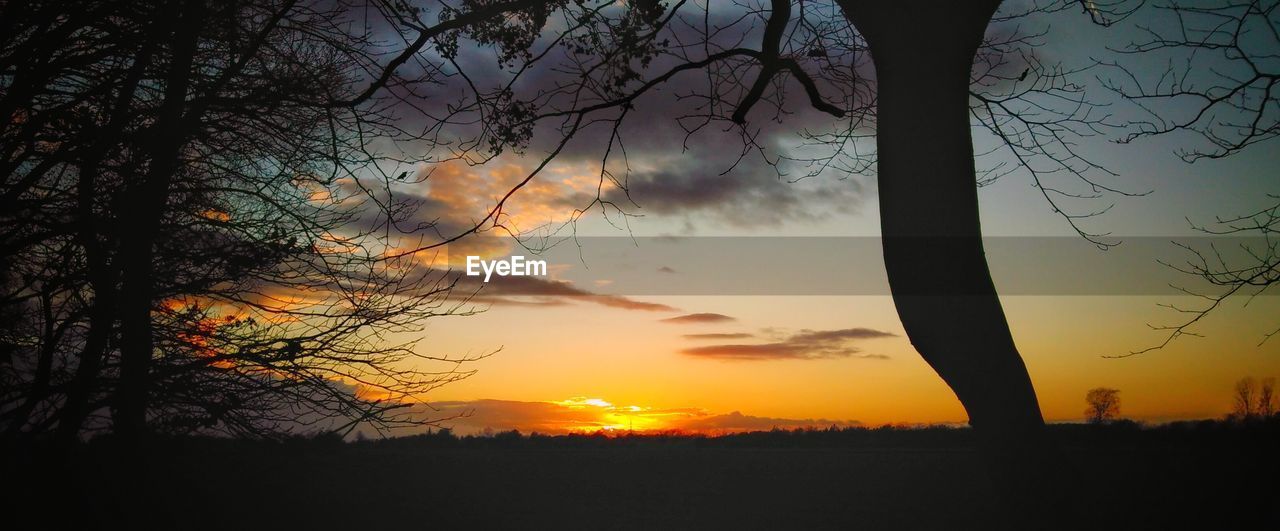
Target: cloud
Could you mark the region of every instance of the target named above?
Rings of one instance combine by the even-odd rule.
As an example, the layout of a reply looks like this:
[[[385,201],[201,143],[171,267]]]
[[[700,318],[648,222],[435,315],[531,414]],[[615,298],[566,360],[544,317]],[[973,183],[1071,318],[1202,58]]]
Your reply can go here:
[[[708,323],[727,322],[737,320],[734,318],[726,315],[714,313],[695,313],[661,320],[663,322],[675,324]]]
[[[852,328],[846,329],[821,331],[803,330],[791,337],[790,342],[811,343],[817,343],[859,339],[865,339],[895,337],[892,333],[866,328]]]
[[[862,205],[863,192],[859,181],[827,178],[789,182],[788,178],[780,177],[772,166],[754,161],[737,167],[732,172],[724,173],[726,169],[733,167],[733,159],[717,160],[723,157],[714,150],[708,150],[705,155],[668,157],[655,153],[650,161],[654,170],[637,169],[627,176],[624,189],[613,187],[603,194],[606,200],[619,204],[636,204],[644,213],[671,216],[705,215],[715,221],[738,227],[780,226],[792,221],[814,222],[836,214],[850,214]]]
[[[551,297],[504,297],[479,295],[469,299],[473,302],[495,306],[530,307],[551,307],[568,306],[569,302],[563,298]]]
[[[639,301],[625,296],[600,294],[576,287],[567,282],[532,276],[493,276],[487,284],[479,277],[468,276],[456,273],[460,289],[477,293],[471,300],[478,302],[499,305],[526,306],[551,306],[564,304],[566,300],[585,302],[618,309],[661,312],[672,312],[680,310],[669,305]]]
[[[877,338],[894,337],[891,333],[865,328],[850,328],[835,330],[803,330],[775,342],[758,344],[722,344],[687,348],[680,351],[684,355],[701,358],[732,361],[787,360],[810,360],[855,357],[865,359],[888,359],[888,356],[881,354],[863,354],[860,349],[849,344],[854,341]]]
[[[440,412],[436,415],[445,417],[462,415],[444,424],[462,434],[478,433],[485,430],[507,430],[516,429],[526,433],[534,432],[550,434],[590,431],[602,428],[602,419],[600,412],[583,408],[574,408],[551,402],[534,402],[485,399],[487,400],[432,402],[432,407]]]
[[[632,198],[646,215],[708,218],[738,226],[753,227],[822,219],[861,208],[865,194],[858,179],[837,180],[845,175],[836,163],[819,178],[789,183],[813,169],[805,161],[831,153],[851,154],[858,150],[839,142],[815,148],[800,132],[821,133],[846,127],[848,122],[811,109],[798,82],[783,75],[750,116],[750,135],[736,127],[709,126],[689,136],[687,119],[706,111],[702,97],[690,98],[688,94],[710,95],[709,89],[731,102],[742,88],[730,82],[708,86],[704,69],[693,69],[666,80],[657,88],[631,102],[634,110],[614,135],[611,110],[593,115],[572,141],[560,147],[564,125],[558,117],[540,121],[524,158],[509,150],[482,166],[474,166],[475,159],[484,158],[487,142],[478,142],[476,157],[419,166],[415,176],[425,180],[394,188],[398,197],[416,199],[420,207],[399,227],[407,233],[436,240],[459,233],[484,217],[501,197],[535,168],[544,153],[555,149],[560,155],[507,202],[499,223],[517,230],[530,230],[554,220],[563,221],[576,208],[586,207],[598,193],[624,207],[631,204],[626,194],[601,174],[600,161],[612,144],[610,174],[626,184]],[[437,99],[387,102],[404,118],[406,130],[430,129],[436,122],[429,116],[454,115],[443,135],[453,140],[441,156],[448,161],[489,127],[488,120],[473,103],[472,89],[488,94],[514,83],[516,99],[535,101],[541,111],[590,105],[599,100],[559,89],[580,80],[574,69],[578,56],[559,44],[538,55],[544,68],[525,69],[515,80],[487,46],[463,45],[456,62],[468,75],[442,75]],[[815,79],[824,97],[842,107],[855,108],[864,101],[845,101],[851,88],[842,65],[837,76],[823,76],[829,61],[853,67],[860,84],[875,82],[868,54],[836,55],[836,46],[830,46],[831,58],[796,58]],[[754,43],[763,31],[757,10],[732,2],[714,3],[705,21],[722,30],[708,37],[712,50],[738,47],[743,36]],[[677,42],[698,39],[704,19],[700,9],[690,3],[676,15],[685,22],[665,25],[662,38]],[[650,80],[687,59],[660,54],[642,74]],[[743,58],[707,70],[754,68],[754,61]],[[770,102],[785,102],[785,118],[772,112]],[[428,63],[442,62],[436,50],[422,50]],[[774,97],[775,88],[784,87],[788,98]],[[369,182],[368,190],[381,190],[381,183]],[[554,42],[543,39],[536,47],[540,50]],[[716,111],[724,119],[732,105]],[[626,146],[625,164],[617,142]],[[621,170],[634,164],[635,172]]]
[[[657,408],[629,405],[616,405],[599,398],[576,397],[567,400],[551,402],[498,400],[449,401],[432,403],[432,417],[449,419],[442,423],[461,434],[473,434],[491,431],[519,430],[524,433],[560,434],[604,431],[677,431],[714,434],[759,430],[858,425],[858,421],[845,421],[822,419],[795,419],[753,416],[736,411],[726,414],[714,414],[698,408]]]
[[[720,340],[731,339],[738,339],[754,337],[753,334],[747,333],[706,333],[702,334],[686,334],[682,337],[686,339],[699,340],[716,339]]]

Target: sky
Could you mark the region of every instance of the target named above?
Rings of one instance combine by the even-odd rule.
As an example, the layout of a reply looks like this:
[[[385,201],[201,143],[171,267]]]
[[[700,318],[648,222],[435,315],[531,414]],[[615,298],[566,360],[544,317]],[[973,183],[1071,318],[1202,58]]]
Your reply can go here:
[[[561,245],[540,255],[548,262],[549,277],[463,284],[476,292],[477,315],[429,319],[418,351],[438,357],[499,351],[471,365],[475,375],[437,390],[427,401],[442,424],[464,433],[511,429],[545,433],[605,430],[680,430],[706,433],[805,426],[964,423],[966,415],[954,395],[912,348],[894,312],[875,238],[879,234],[875,177],[827,172],[791,183],[803,168],[784,176],[753,154],[734,164],[742,146],[735,134],[711,131],[686,139],[675,123],[683,104],[670,98],[680,86],[636,103],[645,112],[625,124],[627,168],[628,198],[607,182],[600,195],[621,202],[629,215],[594,209],[568,227],[555,230],[596,195],[603,137],[596,131],[571,146],[505,206],[503,222],[525,234],[528,247],[555,240]],[[1232,299],[1197,326],[1200,337],[1184,337],[1162,349],[1120,359],[1109,358],[1160,343],[1164,334],[1150,326],[1176,322],[1180,316],[1162,305],[1195,305],[1166,284],[1195,285],[1156,261],[1177,262],[1188,257],[1172,241],[1205,243],[1191,225],[1262,209],[1280,189],[1276,144],[1261,144],[1229,158],[1185,163],[1175,152],[1196,139],[1174,135],[1117,144],[1118,130],[1076,140],[1078,150],[1116,174],[1102,176],[1110,186],[1146,195],[1071,200],[1069,207],[1086,211],[1114,207],[1082,222],[1088,231],[1111,233],[1122,244],[1105,252],[1083,240],[1050,206],[1025,173],[1013,173],[979,189],[983,229],[990,238],[988,257],[1015,340],[1032,376],[1046,420],[1079,421],[1088,389],[1101,386],[1120,389],[1122,416],[1151,422],[1223,416],[1229,409],[1232,383],[1245,376],[1280,376],[1280,340],[1259,343],[1280,324],[1280,301],[1271,296]],[[523,155],[508,152],[481,167],[455,162],[418,168],[431,176],[406,193],[422,198],[425,218],[448,230],[481,218],[500,196],[538,164],[550,147],[536,138]],[[1048,28],[1035,52],[1043,60],[1081,66],[1138,36],[1132,21],[1103,29],[1073,11],[1027,20],[1029,27]],[[823,124],[824,117],[792,101],[791,114],[775,124],[762,116],[761,137],[773,153],[800,157],[811,152],[796,131]],[[457,267],[467,254],[536,256],[507,237],[468,239],[448,247],[448,263]],[[1103,90],[1104,68],[1077,77],[1121,124],[1140,116]],[[462,60],[483,63],[492,50],[464,50]],[[1136,63],[1137,75],[1157,75],[1163,63]],[[1009,158],[998,154],[977,161],[980,168]],[[975,143],[991,141],[975,123]]]

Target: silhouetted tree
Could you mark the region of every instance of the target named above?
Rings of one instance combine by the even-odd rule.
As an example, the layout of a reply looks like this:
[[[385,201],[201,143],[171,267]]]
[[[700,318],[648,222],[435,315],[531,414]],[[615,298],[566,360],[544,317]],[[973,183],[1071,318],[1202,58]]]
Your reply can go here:
[[[1257,381],[1251,377],[1246,377],[1237,381],[1234,388],[1232,416],[1240,420],[1249,420],[1255,417],[1257,408]]]
[[[418,353],[413,334],[428,317],[467,312],[446,298],[455,281],[416,256],[387,256],[396,242],[388,228],[412,214],[412,205],[391,195],[391,188],[416,176],[387,168],[422,161],[384,148],[404,142],[430,149],[433,131],[408,133],[397,115],[443,74],[414,55],[442,33],[544,2],[496,2],[455,10],[434,24],[420,24],[421,11],[399,2],[307,2],[276,0],[231,3],[172,0],[149,2],[12,2],[0,6],[4,29],[0,50],[3,180],[0,184],[0,309],[19,318],[4,325],[0,417],[8,434],[57,430],[70,439],[88,428],[137,435],[150,430],[264,435],[304,427],[332,429],[362,423],[378,428],[427,420],[401,413],[425,392],[469,374],[457,366],[476,357],[442,358]],[[448,363],[438,372],[407,363],[414,358]],[[415,36],[406,44],[377,38],[398,33]]]
[[[1269,377],[1262,380],[1260,384],[1258,413],[1263,419],[1272,417],[1276,412],[1275,381],[1274,377]]]
[[[443,58],[465,72],[457,54],[464,39],[497,48],[507,74],[493,88],[468,86],[473,96],[450,109],[458,123],[482,123],[468,153],[479,163],[508,149],[525,150],[539,127],[559,136],[540,163],[515,189],[530,181],[580,133],[589,128],[605,130],[592,135],[604,144],[599,181],[626,190],[626,177],[612,172],[610,156],[622,150],[622,124],[643,97],[686,72],[704,71],[710,80],[707,91],[681,96],[693,109],[679,119],[690,135],[720,121],[741,131],[748,152],[762,150],[748,126],[753,109],[767,105],[782,114],[782,87],[794,79],[812,107],[842,121],[842,128],[820,140],[835,147],[843,168],[866,171],[871,162],[839,149],[874,126],[885,257],[895,302],[912,343],[958,395],[975,426],[1014,437],[1037,430],[1043,423],[1032,385],[1010,334],[985,262],[978,223],[974,154],[970,134],[970,71],[998,1],[962,4],[932,3],[927,7],[848,2],[799,4],[776,0],[766,9],[747,8],[741,20],[763,20],[762,31],[748,26],[739,31],[760,43],[749,47],[742,36],[719,42],[728,29],[706,23],[709,7],[686,18],[680,8],[698,9],[687,3],[634,2],[621,6],[564,5],[567,26],[549,45],[534,45],[546,16],[497,20],[447,35],[440,47]],[[518,94],[521,77],[530,71],[561,75],[553,89]],[[499,226],[504,197],[477,226]],[[598,196],[582,209],[622,210],[606,197]],[[865,67],[868,47],[876,68],[874,85],[857,69]],[[835,162],[814,161],[816,171]],[[1045,122],[1051,128],[1066,122]]]
[[[1178,155],[1188,162],[1226,157],[1280,136],[1280,91],[1276,90],[1280,69],[1273,56],[1280,47],[1280,3],[1273,0],[1252,0],[1236,2],[1168,2],[1153,6],[1152,12],[1167,23],[1144,26],[1142,34],[1119,51],[1121,57],[1138,54],[1148,57],[1152,64],[1162,60],[1168,65],[1155,76],[1139,76],[1116,60],[1104,62],[1120,73],[1105,80],[1109,89],[1137,104],[1147,119],[1119,141],[1127,143],[1153,136],[1178,135],[1192,139]],[[1218,309],[1226,299],[1234,295],[1255,296],[1263,293],[1280,281],[1280,244],[1276,237],[1280,227],[1280,205],[1273,202],[1253,212],[1225,212],[1210,224],[1192,222],[1192,227],[1210,236],[1256,237],[1256,241],[1240,244],[1242,252],[1227,256],[1218,248],[1202,249],[1184,245],[1192,256],[1185,264],[1170,265],[1175,269],[1207,281],[1217,291],[1187,290],[1203,301],[1192,305],[1168,306],[1186,316],[1173,324],[1154,327],[1166,333],[1162,342],[1132,354],[1159,349],[1183,335],[1197,335],[1192,329],[1203,317]],[[1264,334],[1263,342],[1280,332],[1280,328]],[[1280,200],[1274,193],[1268,198]]]
[[[576,139],[599,146],[599,189],[627,190],[626,122],[664,85],[677,84],[672,114],[687,137],[718,127],[739,133],[743,143],[741,158],[758,154],[767,164],[808,163],[809,176],[828,170],[876,174],[885,264],[895,306],[912,345],[957,395],[974,427],[1002,465],[1008,494],[1020,497],[1054,482],[1034,478],[1035,471],[1055,461],[1036,451],[1045,426],[1034,388],[1011,333],[985,259],[976,187],[1016,171],[1029,176],[1052,206],[1080,235],[1104,249],[1115,242],[1080,225],[1080,220],[1098,213],[1069,211],[1061,202],[1123,192],[1093,177],[1110,174],[1079,152],[1074,139],[1116,126],[1099,117],[1080,85],[1070,81],[1080,72],[1042,63],[1030,50],[1037,41],[1013,27],[1030,12],[1080,10],[1085,22],[1108,26],[1137,13],[1143,1],[1051,1],[999,14],[1000,0],[969,2],[772,1],[726,7],[732,13],[719,19],[708,5],[686,2],[575,3],[559,5],[554,18],[541,10],[448,33],[437,47],[442,57],[464,77],[467,96],[448,108],[450,122],[472,133],[461,155],[478,164],[509,150],[524,154],[535,144],[543,150],[515,191],[534,179]],[[804,132],[811,145],[828,146],[833,154],[794,159],[770,155],[769,146],[759,138],[766,120],[786,121],[788,88],[800,91],[802,101],[836,124],[831,132]],[[974,124],[997,140],[997,148],[1015,163],[979,172],[975,165]],[[459,52],[467,42],[497,49],[498,72],[487,70]],[[589,210],[627,215],[615,197],[599,193],[569,219]],[[501,228],[506,194],[474,227]],[[1083,191],[1073,192],[1047,179],[1058,176],[1075,177]],[[1142,105],[1122,81],[1107,86]],[[684,77],[699,78],[700,83],[677,83]],[[1160,132],[1138,126],[1141,136]],[[863,142],[874,137],[874,151]]]
[[[601,147],[599,186],[627,190],[623,122],[656,91],[684,76],[706,75],[705,89],[677,89],[678,123],[689,136],[719,124],[741,133],[744,154],[761,153],[769,164],[780,163],[758,139],[752,116],[784,119],[786,88],[795,86],[809,106],[831,117],[837,126],[831,133],[806,133],[813,142],[833,148],[831,156],[805,159],[814,174],[830,168],[852,172],[876,172],[886,267],[896,307],[912,344],[956,393],[976,428],[1006,440],[1033,438],[1043,424],[1038,402],[990,277],[981,240],[976,187],[1013,170],[976,171],[971,124],[977,122],[1037,185],[1052,205],[1080,235],[1105,248],[1113,243],[1077,224],[1092,212],[1071,212],[1058,203],[1067,198],[1122,192],[1091,177],[1104,170],[1077,151],[1071,137],[1094,134],[1111,124],[1096,116],[1070,70],[1042,63],[1030,52],[1037,37],[1010,28],[1031,12],[1082,10],[1084,22],[1109,25],[1134,14],[1142,2],[1051,2],[997,14],[1001,1],[896,4],[847,1],[797,3],[773,0],[764,5],[737,5],[728,19],[712,21],[712,8],[688,2],[547,2],[437,36],[433,58],[459,76],[463,96],[440,111],[442,128],[452,128],[461,139],[451,154],[478,165],[508,151],[524,153],[534,144],[545,150],[533,169],[462,235],[487,228],[504,228],[504,202],[534,178],[586,130]],[[1076,194],[1044,181],[1052,175],[1073,175],[1086,191]],[[572,217],[594,207],[606,214],[623,210],[600,193]],[[497,51],[497,64],[483,64],[465,52],[474,45]],[[1135,101],[1144,97],[1117,80],[1107,86]],[[448,243],[447,239],[403,251],[411,255]],[[877,144],[872,156],[859,144],[871,136]],[[1161,132],[1140,128],[1135,138]]]
[[[1087,407],[1085,411],[1086,418],[1090,423],[1101,424],[1115,420],[1119,416],[1120,408],[1119,390],[1111,388],[1099,387],[1088,391],[1086,395]]]
[[[291,3],[226,7],[191,5],[132,8],[124,18],[70,17],[86,28],[105,20],[125,20],[131,36],[133,60],[111,61],[106,87],[128,86],[132,66],[146,82],[145,112],[123,144],[109,149],[128,178],[100,184],[151,206],[102,218],[141,237],[109,240],[109,282],[121,315],[104,344],[119,346],[120,391],[115,402],[121,426],[137,426],[149,392],[158,300],[156,260],[140,259],[162,244],[166,207],[178,212],[182,183],[287,154],[283,180],[325,172],[297,171],[320,144],[253,150],[231,165],[216,157],[238,141],[293,131],[293,123],[317,124],[312,132],[335,130],[343,156],[322,158],[324,167],[378,167],[366,149],[377,135],[409,134],[386,121],[393,106],[421,110],[418,141],[449,143],[445,156],[418,160],[429,163],[455,158],[478,165],[508,151],[524,153],[538,140],[546,155],[473,226],[382,258],[411,258],[484,228],[503,228],[503,204],[586,131],[602,146],[599,182],[627,189],[622,124],[649,95],[682,75],[705,74],[707,88],[676,91],[686,113],[677,120],[689,135],[721,124],[741,133],[744,157],[754,152],[777,164],[757,138],[763,110],[781,120],[788,86],[802,90],[804,101],[838,125],[831,133],[812,133],[809,138],[834,150],[831,156],[808,159],[814,174],[828,168],[877,174],[886,269],[897,310],[912,344],[955,392],[978,431],[1004,441],[1037,440],[1043,421],[1034,389],[1010,331],[984,256],[976,187],[1008,172],[976,170],[972,123],[993,135],[1075,230],[1103,248],[1111,243],[1076,224],[1083,215],[1058,207],[1060,199],[1079,196],[1041,181],[1050,174],[1073,175],[1092,193],[1117,191],[1089,177],[1101,169],[1077,152],[1070,138],[1103,128],[1068,72],[1023,53],[1036,39],[1014,32],[992,35],[988,27],[1017,20],[1023,13],[996,13],[1002,2],[770,2],[766,6],[739,6],[734,20],[711,22],[711,7],[689,2],[469,1],[422,10],[397,2],[368,2],[391,41],[376,40],[367,25],[348,23],[361,2],[325,9]],[[1086,22],[1107,25],[1132,14],[1141,2],[1059,2],[1035,6],[1032,11],[1083,10]],[[431,99],[422,88],[451,78],[464,95],[446,103]],[[211,224],[240,222],[224,203],[202,211]],[[476,45],[496,50],[496,66],[464,53]],[[622,210],[607,197],[598,195],[582,209]],[[1224,154],[1266,137],[1257,135],[1226,144]],[[173,10],[162,27],[148,24],[162,7]],[[874,157],[858,149],[859,140],[875,138]],[[1112,88],[1136,100],[1142,98],[1117,82]],[[198,11],[202,17],[230,22],[195,25]],[[297,343],[299,351],[312,352],[308,337]],[[261,197],[257,187],[231,192]],[[386,198],[361,186],[374,203]],[[56,150],[64,143],[27,142]],[[301,262],[329,269],[315,256]],[[275,197],[256,198],[272,210]],[[264,54],[236,53],[247,46]],[[319,184],[338,184],[333,174]],[[256,61],[281,54],[283,61]]]
[[[1232,411],[1230,417],[1240,421],[1249,421],[1269,418],[1276,412],[1276,398],[1274,392],[1275,378],[1266,378],[1260,381],[1252,377],[1246,377],[1237,381],[1234,387]]]
[[[1034,389],[1014,342],[987,267],[979,223],[977,186],[1008,173],[1009,169],[976,173],[971,121],[981,123],[1037,182],[1053,173],[1077,176],[1091,192],[1116,191],[1089,177],[1100,168],[1075,151],[1069,136],[1096,132],[1103,125],[1065,70],[1041,63],[1026,51],[1036,40],[1016,31],[988,37],[991,23],[1012,25],[1027,12],[996,15],[999,0],[960,3],[802,2],[771,0],[766,6],[738,5],[721,21],[709,7],[687,2],[634,2],[621,5],[565,4],[551,40],[536,40],[547,19],[542,12],[451,32],[439,46],[443,59],[467,74],[469,96],[450,108],[452,123],[475,124],[466,157],[481,163],[506,150],[525,151],[538,136],[547,152],[515,190],[534,178],[584,130],[601,146],[599,188],[627,189],[623,122],[659,88],[684,76],[706,75],[705,89],[677,88],[677,121],[689,136],[719,125],[741,134],[744,157],[758,152],[769,165],[780,163],[757,138],[764,116],[782,121],[787,87],[801,89],[804,102],[837,124],[831,133],[805,133],[814,144],[830,147],[831,155],[800,159],[814,175],[827,169],[876,174],[886,269],[897,310],[912,344],[955,392],[976,428],[1005,440],[1033,439],[1044,424]],[[1110,23],[1135,9],[1126,2],[1053,2],[1032,12],[1083,8],[1094,23]],[[498,49],[502,74],[459,62],[460,43],[468,41]],[[1111,244],[1076,224],[1084,215],[1058,207],[1059,199],[1076,196],[1048,183],[1040,186],[1046,197],[1078,233],[1103,247]],[[581,211],[624,212],[611,198],[597,194]],[[504,196],[476,226],[500,227]],[[494,77],[500,81],[481,87],[474,80]],[[874,136],[874,156],[862,142]],[[536,74],[554,81],[525,82]]]

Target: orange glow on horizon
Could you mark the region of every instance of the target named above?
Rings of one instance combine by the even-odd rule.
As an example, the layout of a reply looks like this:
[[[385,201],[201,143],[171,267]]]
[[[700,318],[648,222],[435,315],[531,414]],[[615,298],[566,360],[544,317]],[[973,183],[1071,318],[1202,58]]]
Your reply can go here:
[[[735,411],[728,413],[716,413],[695,407],[666,408],[635,405],[617,405],[605,399],[579,396],[564,400],[537,402],[490,400],[438,403],[432,405],[448,414],[463,413],[445,424],[461,434],[486,433],[511,430],[548,435],[579,434],[621,434],[630,433],[647,434],[670,433],[716,435],[749,431],[765,431],[777,428],[782,429],[844,427],[860,425],[853,421],[834,421],[822,419],[793,419],[756,416]]]

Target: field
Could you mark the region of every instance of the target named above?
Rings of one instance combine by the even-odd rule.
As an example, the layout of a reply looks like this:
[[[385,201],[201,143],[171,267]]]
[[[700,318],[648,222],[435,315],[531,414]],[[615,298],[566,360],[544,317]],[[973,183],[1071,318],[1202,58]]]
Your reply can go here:
[[[79,517],[91,528],[108,521],[158,524],[171,529],[528,529],[894,529],[1043,528],[1066,527],[1064,514],[1036,514],[1032,523],[1011,518],[965,430],[863,430],[864,434],[762,435],[756,438],[619,437],[457,439],[436,437],[350,444],[331,440],[258,443],[197,439],[167,440],[147,452],[136,476],[117,458],[113,445],[98,442],[79,449],[71,472],[46,483],[74,500],[75,512],[54,513],[56,519]],[[1035,486],[1093,529],[1236,528],[1272,529],[1280,519],[1280,487],[1275,428],[1247,431],[1221,428],[1089,431],[1081,426],[1054,434],[1074,479],[1065,485]]]

